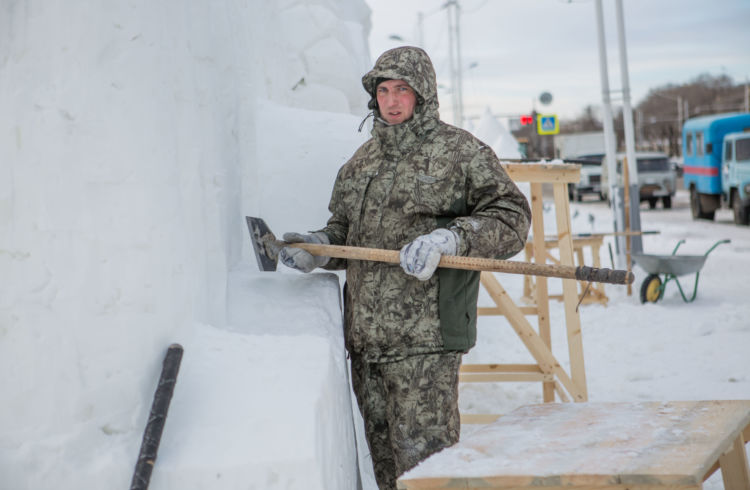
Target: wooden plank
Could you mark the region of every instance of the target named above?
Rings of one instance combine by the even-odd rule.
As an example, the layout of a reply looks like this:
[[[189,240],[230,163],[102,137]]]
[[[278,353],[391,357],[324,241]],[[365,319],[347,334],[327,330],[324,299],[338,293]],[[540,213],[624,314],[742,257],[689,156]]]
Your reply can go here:
[[[563,293],[570,366],[570,376],[575,383],[582,391],[583,399],[587,400],[586,376],[585,372],[580,318],[577,312],[578,295],[576,281],[563,279]],[[557,231],[561,264],[574,265],[573,252],[571,237],[570,222],[571,224],[567,187],[563,185],[554,185],[553,190],[556,209]]]
[[[542,373],[542,371],[538,365],[534,364],[467,364],[460,367],[460,373],[481,372],[507,372],[516,373],[521,372]]]
[[[604,296],[597,296],[597,294],[601,295],[594,289],[590,288],[585,297],[581,298],[579,295],[579,300],[581,304],[587,304],[595,302],[607,305],[608,297]],[[561,301],[565,300],[564,299],[564,295],[550,295],[550,299]],[[582,290],[581,295],[584,294]]]
[[[494,422],[502,416],[501,414],[460,414],[461,424],[488,424]]]
[[[523,279],[523,291],[521,301],[530,305],[536,305],[535,282],[534,284],[533,276],[525,275]],[[531,262],[534,256],[533,251],[533,240],[527,240],[524,247],[525,261],[527,262]],[[534,223],[533,212],[532,213],[532,228]]]
[[[473,490],[517,490],[522,487],[495,486],[491,480],[485,479],[473,479],[457,482],[445,479],[434,479],[429,481],[414,483],[416,482],[407,481],[403,483],[399,482],[397,489],[402,490],[439,490],[450,489]],[[614,484],[604,486],[592,485],[574,486],[557,486],[529,487],[532,488],[543,488],[546,490],[702,490],[702,485],[671,485],[667,487],[660,485],[618,485]]]
[[[502,309],[498,307],[477,307],[477,314],[480,316],[504,316],[504,313]],[[538,315],[538,308],[535,306],[521,306],[519,308],[524,315]]]
[[[604,284],[600,283],[593,284],[591,289],[593,293],[591,296],[592,300],[605,305],[608,303],[608,298],[605,293]],[[591,252],[593,264],[593,267],[597,268],[601,268],[600,256],[599,252],[601,245],[601,243],[597,244],[591,244]]]
[[[704,482],[706,480],[718,470],[720,466],[719,461],[716,461],[712,466],[706,473],[703,478]],[[746,445],[750,442],[750,422],[744,430],[742,435]]]
[[[562,402],[570,402],[569,398],[562,387],[558,382],[554,382],[554,387],[555,391]]]
[[[522,487],[496,486],[490,480],[484,479],[474,479],[458,481],[442,478],[438,478],[418,482],[398,480],[397,490],[437,490],[450,489],[473,490],[517,490]],[[660,485],[617,485],[595,486],[589,485],[570,487],[572,486],[554,486],[544,485],[536,488],[543,488],[546,490],[699,490],[703,487],[700,485],[671,485],[667,487]]]
[[[574,234],[572,237],[572,242],[575,248],[578,248],[588,246],[601,246],[603,243],[603,238],[596,236],[594,237],[576,238]],[[545,237],[545,247],[549,249],[558,247],[558,239]]]
[[[715,473],[720,467],[720,462],[716,461],[705,474],[702,481],[705,481]],[[746,445],[749,442],[748,437],[750,437],[750,426],[749,424],[745,430],[744,429],[743,435],[743,439]]]
[[[524,164],[500,163],[510,177],[516,182],[545,183],[575,183],[580,181],[580,165],[576,164]]]
[[[549,305],[548,280],[542,277],[536,278],[535,293],[535,304],[538,310],[537,320],[539,333],[540,337],[551,352],[551,331]],[[544,237],[544,228],[543,191],[542,184],[533,182],[530,186],[531,194],[532,224],[532,232],[533,236]],[[544,264],[544,259],[546,252],[543,239],[533,245],[535,262]],[[554,402],[554,385],[551,383],[544,383],[542,389],[543,402]]]
[[[725,401],[556,404],[542,404],[522,407],[469,434],[457,444],[434,455],[401,477],[399,488],[414,489],[441,488],[561,488],[592,489],[701,488],[703,474],[719,457],[741,457],[742,433],[750,423],[750,400]],[[737,465],[728,463],[733,475],[740,479],[731,483],[747,490],[748,485],[737,470]]]
[[[459,381],[462,382],[554,382],[554,375],[542,373],[466,373],[464,374],[459,374]]]

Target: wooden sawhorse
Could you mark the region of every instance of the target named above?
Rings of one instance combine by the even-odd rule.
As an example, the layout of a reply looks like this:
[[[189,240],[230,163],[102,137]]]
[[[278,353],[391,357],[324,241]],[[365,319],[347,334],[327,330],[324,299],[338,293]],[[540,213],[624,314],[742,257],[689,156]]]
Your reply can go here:
[[[600,249],[603,243],[603,235],[578,236],[573,234],[572,241],[572,246],[578,266],[587,265],[597,268],[601,268]],[[606,305],[608,301],[603,283],[591,283],[579,281],[579,303],[584,304],[596,303]],[[524,285],[522,301],[529,306],[535,304],[536,298],[536,279],[532,276],[524,276]],[[550,249],[558,248],[559,244],[557,238],[545,238],[545,260],[558,265],[561,261],[549,253]],[[531,261],[534,256],[534,244],[532,239],[526,243],[525,252],[526,262]],[[585,263],[585,248],[589,248],[589,253],[591,257],[591,263]],[[563,300],[563,295],[549,295],[549,299]]]
[[[472,433],[455,445],[432,456],[398,480],[398,488],[403,490],[459,488],[463,489],[604,490],[700,490],[707,478],[721,468],[725,490],[749,490],[750,482],[745,444],[750,438],[750,400],[673,402],[548,404],[521,407]]]
[[[482,272],[481,283],[497,306],[488,308],[478,307],[478,315],[504,315],[535,360],[537,364],[471,364],[461,365],[460,382],[537,381],[543,384],[543,402],[553,402],[556,393],[560,400],[581,402],[587,400],[587,394],[580,321],[576,308],[578,301],[576,281],[572,279],[563,279],[563,296],[570,366],[570,375],[565,371],[552,353],[551,342],[548,284],[546,277],[536,277],[535,306],[518,307],[492,273]],[[561,264],[574,266],[573,247],[567,185],[580,180],[580,165],[566,164],[515,164],[507,163],[502,166],[514,181],[530,183],[533,236],[545,237],[542,184],[551,184],[553,188],[558,244]],[[500,414],[462,414],[462,423],[486,423],[498,418]],[[545,263],[546,253],[544,241],[540,240],[533,244],[536,263]],[[527,315],[536,315],[538,320],[538,332],[526,318]]]

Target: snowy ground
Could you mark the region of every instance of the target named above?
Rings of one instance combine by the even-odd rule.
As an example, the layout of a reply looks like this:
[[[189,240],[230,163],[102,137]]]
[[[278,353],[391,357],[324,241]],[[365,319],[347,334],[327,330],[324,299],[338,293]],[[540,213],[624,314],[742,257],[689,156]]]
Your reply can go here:
[[[646,273],[636,265],[632,296],[628,296],[625,286],[606,285],[605,290],[610,302],[605,306],[591,303],[580,308],[589,401],[661,401],[719,399],[750,399],[750,304],[747,299],[749,289],[746,284],[750,262],[750,228],[734,226],[730,211],[720,211],[715,222],[691,221],[686,191],[679,191],[672,210],[641,208],[642,230],[660,230],[658,235],[644,235],[644,253],[669,255],[679,240],[686,239],[678,253],[702,255],[718,240],[728,238],[732,243],[718,246],[708,257],[699,277],[697,298],[691,303],[684,303],[675,284],[668,284],[664,298],[657,303],[640,304],[638,292]],[[460,403],[462,413],[505,413],[521,405],[541,402],[541,388],[538,383],[461,384]],[[464,359],[465,363],[525,363],[534,361],[502,317],[480,317],[478,344]],[[577,233],[612,231],[612,215],[605,203],[595,201],[571,204],[573,231]],[[562,303],[551,301],[553,350],[559,361],[568,363]],[[513,299],[521,297],[523,279],[519,277],[497,276]],[[607,245],[613,241],[607,236],[601,251],[602,265],[611,267]],[[709,490],[724,487],[718,472],[705,485]],[[682,288],[692,291],[694,275],[681,277]],[[550,280],[551,294],[561,292],[561,280]],[[480,298],[480,306],[493,306],[489,297]],[[476,430],[477,426],[464,425],[463,434]]]

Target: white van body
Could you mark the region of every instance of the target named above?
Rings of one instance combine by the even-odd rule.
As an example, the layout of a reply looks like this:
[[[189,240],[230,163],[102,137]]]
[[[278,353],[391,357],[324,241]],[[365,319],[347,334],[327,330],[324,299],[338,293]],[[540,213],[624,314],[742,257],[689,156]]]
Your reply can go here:
[[[636,152],[636,156],[638,172],[638,182],[640,202],[647,201],[650,208],[655,208],[658,201],[662,201],[664,208],[672,208],[672,199],[676,191],[676,171],[666,154],[658,152]],[[601,171],[601,191],[603,198],[609,200],[609,185],[607,161],[606,155],[602,160]],[[622,168],[626,153],[618,153],[616,166],[618,175],[617,185],[622,187]]]

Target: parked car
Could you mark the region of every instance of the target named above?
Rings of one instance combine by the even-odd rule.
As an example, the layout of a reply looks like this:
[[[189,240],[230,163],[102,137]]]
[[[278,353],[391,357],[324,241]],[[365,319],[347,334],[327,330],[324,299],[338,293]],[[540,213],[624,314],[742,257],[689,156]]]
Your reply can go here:
[[[595,194],[599,200],[603,199],[601,188],[601,162],[604,154],[587,154],[564,160],[566,163],[581,164],[580,177],[580,182],[573,184],[572,182],[568,187],[569,199],[572,201],[582,201],[585,194]]]
[[[650,208],[655,208],[659,200],[663,202],[663,207],[667,209],[672,207],[672,200],[676,191],[676,170],[669,160],[667,154],[656,152],[636,152],[637,169],[638,175],[639,198],[640,202],[648,202]],[[601,167],[602,171],[601,186],[603,197],[609,201],[609,186],[607,160],[605,156],[602,160]],[[618,153],[616,166],[618,177],[618,186],[622,186],[622,166],[625,159],[625,153]]]

